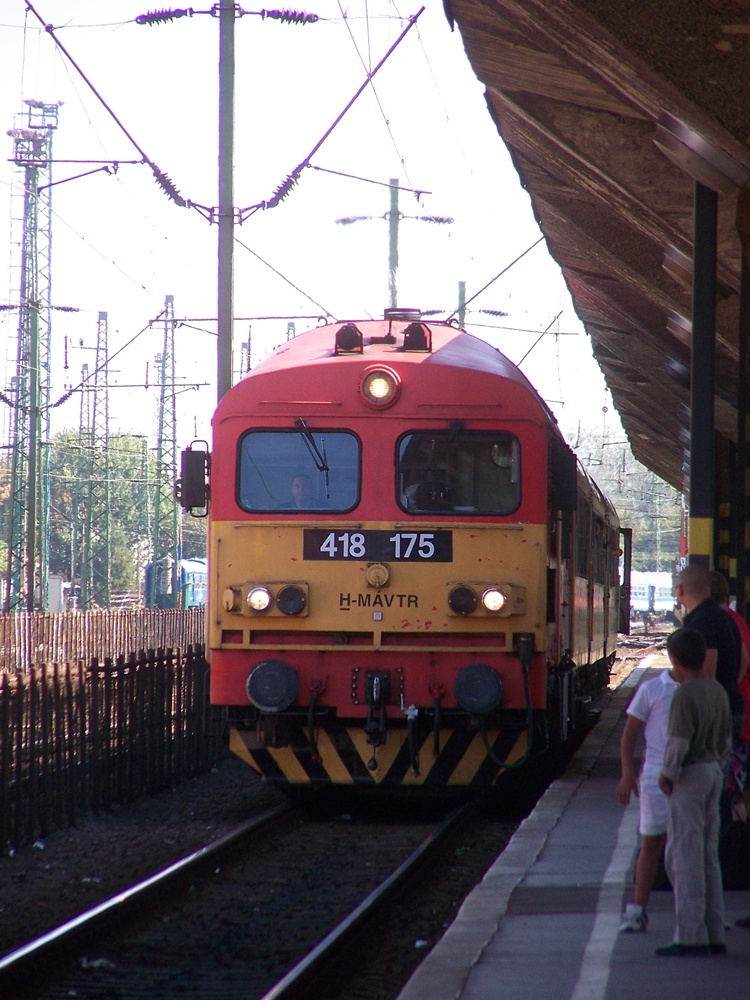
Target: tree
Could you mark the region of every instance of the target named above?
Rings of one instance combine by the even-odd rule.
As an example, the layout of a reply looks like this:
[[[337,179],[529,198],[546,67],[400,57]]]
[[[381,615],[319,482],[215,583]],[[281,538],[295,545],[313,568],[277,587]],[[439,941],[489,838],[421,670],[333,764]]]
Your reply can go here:
[[[109,505],[108,514],[110,583],[113,592],[138,589],[143,568],[150,559],[151,531],[156,484],[152,481],[153,465],[145,438],[133,435],[120,434],[109,437]],[[66,431],[54,436],[50,448],[50,572],[59,574],[79,585],[83,560],[88,558],[85,542],[86,507],[90,493],[87,486],[91,468],[90,438],[75,431]],[[205,555],[205,528],[202,545],[200,531],[189,534],[190,555]]]
[[[206,558],[207,548],[207,517],[198,518],[188,515],[183,517],[182,526],[182,545],[183,559],[194,559]]]
[[[629,444],[625,440],[607,441],[595,431],[579,430],[577,438],[569,441],[585,468],[616,507],[622,524],[633,529],[633,569],[647,572],[674,571],[679,559],[683,519],[684,497],[633,457]]]

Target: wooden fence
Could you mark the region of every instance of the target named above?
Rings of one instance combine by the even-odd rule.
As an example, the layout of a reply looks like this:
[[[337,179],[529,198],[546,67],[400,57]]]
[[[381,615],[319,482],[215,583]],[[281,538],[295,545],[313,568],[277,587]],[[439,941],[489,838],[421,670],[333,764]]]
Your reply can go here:
[[[208,771],[219,758],[221,728],[208,700],[208,668],[201,646],[186,652],[153,651],[111,661],[33,667],[27,671],[0,673],[0,848],[19,847],[47,834],[50,830],[73,824],[81,813],[105,809],[169,787],[178,781]]]
[[[29,670],[34,664],[88,661],[95,657],[101,662],[106,657],[114,658],[147,649],[186,648],[204,643],[204,609],[168,610],[139,608],[126,610],[75,611],[59,613],[23,612],[0,613],[0,672]]]

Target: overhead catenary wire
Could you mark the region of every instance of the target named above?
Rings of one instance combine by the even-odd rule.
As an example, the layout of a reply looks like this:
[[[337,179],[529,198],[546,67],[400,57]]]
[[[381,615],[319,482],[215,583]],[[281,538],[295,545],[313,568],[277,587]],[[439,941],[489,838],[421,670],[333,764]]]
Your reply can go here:
[[[80,390],[100,371],[104,369],[120,354],[136,340],[154,324],[163,318],[166,310],[162,310],[157,316],[152,319],[129,340],[103,361],[98,367],[93,370],[75,386],[62,395],[63,396],[54,403],[50,404],[50,409],[57,408],[65,402],[76,392]]]
[[[496,275],[472,296],[464,302],[464,308],[472,302],[478,297],[497,280],[544,240],[543,235],[532,244],[507,265]],[[449,321],[457,315],[459,309],[455,309],[446,319]]]
[[[518,368],[542,339],[549,331],[552,326],[559,318],[563,311],[561,309],[553,318],[545,329],[517,363]]]
[[[410,175],[405,164],[405,159],[398,147],[389,119],[382,105],[371,76],[369,81],[375,101],[379,110],[399,162],[404,168],[408,180]],[[341,0],[338,0],[338,6],[354,49],[362,65],[367,73],[371,58],[370,45],[369,20],[368,18],[367,25],[368,62],[364,59],[360,51],[342,6]]]
[[[117,125],[141,156],[143,162],[150,167],[158,184],[173,201],[181,207],[188,207],[188,202],[182,197],[171,179],[155,163],[147,154],[110,106],[67,49],[55,34],[56,30],[51,23],[46,23],[31,2],[27,0],[27,8],[37,19],[41,23],[56,45],[79,74]]]
[[[341,112],[308,154],[279,185],[270,199],[239,210],[238,217],[240,224],[261,209],[273,208],[286,198],[298,181],[303,170],[311,165],[310,161],[329,137],[379,71],[416,23],[425,9],[424,5],[416,14],[410,16],[408,24],[372,71],[368,73],[365,80]]]
[[[257,253],[235,236],[235,242],[241,246],[252,255],[298,292],[311,302],[322,310],[327,317],[335,318],[333,314],[308,294],[301,289],[289,279],[265,260]]]
[[[142,157],[142,162],[150,168],[158,184],[171,200],[180,207],[194,208],[213,222],[215,211],[183,197],[170,177],[153,161],[124,124],[55,33],[57,29],[51,24],[46,22],[29,1],[26,7],[36,18],[130,142]],[[259,210],[274,207],[282,201],[296,184],[304,168],[310,166],[310,161],[340,122],[417,21],[425,9],[424,5],[416,14],[410,16],[406,27],[373,70],[367,73],[366,79],[342,111],[309,153],[278,186],[271,198],[237,211],[240,224]],[[305,23],[318,17],[293,11],[244,11],[239,7],[239,15],[257,13],[265,17],[273,17],[293,23]],[[195,11],[190,8],[176,13],[168,10],[153,12],[135,19],[138,24],[152,24],[189,13],[214,13],[213,9],[209,11]]]
[[[414,194],[418,200],[424,195],[428,195],[434,193],[429,190],[411,187],[399,184],[395,185],[388,182],[381,181],[323,167],[310,164],[310,169],[354,180],[373,185],[391,189],[395,186],[400,191]]]

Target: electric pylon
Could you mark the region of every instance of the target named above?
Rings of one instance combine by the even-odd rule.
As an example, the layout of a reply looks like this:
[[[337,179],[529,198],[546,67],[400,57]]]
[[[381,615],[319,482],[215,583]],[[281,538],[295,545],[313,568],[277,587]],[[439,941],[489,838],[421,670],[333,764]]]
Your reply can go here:
[[[87,498],[84,541],[84,553],[81,569],[81,605],[85,610],[96,606],[109,607],[111,600],[110,565],[111,550],[110,539],[110,467],[109,444],[109,409],[107,379],[108,333],[107,312],[100,312],[98,316],[95,364],[90,387],[84,387],[84,392],[89,394],[91,402],[90,407]]]
[[[6,611],[48,606],[50,334],[51,232],[50,178],[52,137],[58,123],[59,103],[51,104],[27,100],[20,126],[9,131],[14,143],[14,163],[23,170],[23,212],[19,293],[19,320],[15,377],[11,381],[10,393],[13,404],[10,445],[12,457],[7,539],[7,559],[3,607]]]
[[[181,570],[182,550],[180,509],[174,498],[173,486],[177,477],[176,400],[174,339],[175,328],[173,296],[169,295],[165,299],[163,352],[154,359],[160,376],[160,401],[158,419],[156,474],[156,490],[154,508],[152,559],[148,600],[148,605],[178,608],[182,606]]]

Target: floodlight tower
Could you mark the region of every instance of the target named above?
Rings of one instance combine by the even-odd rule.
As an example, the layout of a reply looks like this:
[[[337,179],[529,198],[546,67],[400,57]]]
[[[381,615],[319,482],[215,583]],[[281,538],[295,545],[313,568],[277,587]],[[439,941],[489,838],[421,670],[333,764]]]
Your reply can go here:
[[[14,141],[14,163],[23,170],[23,213],[19,291],[19,318],[15,377],[11,381],[12,414],[11,419],[11,490],[7,531],[7,557],[4,606],[5,611],[48,607],[49,491],[50,303],[51,257],[51,219],[50,188],[52,135],[57,127],[60,102],[51,105],[27,99],[20,126],[9,131]]]
[[[163,352],[155,359],[160,376],[160,401],[158,419],[156,474],[156,488],[153,529],[153,557],[148,598],[148,604],[155,607],[157,594],[156,577],[158,572],[163,582],[161,595],[165,607],[181,608],[182,602],[180,565],[182,557],[180,509],[175,501],[172,486],[177,477],[176,404],[174,337],[175,328],[173,296],[169,295],[165,299]]]
[[[110,567],[111,555],[110,532],[110,467],[109,444],[109,408],[107,378],[108,334],[107,312],[99,312],[98,317],[95,362],[91,388],[87,389],[91,402],[88,429],[89,445],[87,499],[83,558],[81,569],[81,605],[85,610],[96,606],[109,607],[111,600]]]

